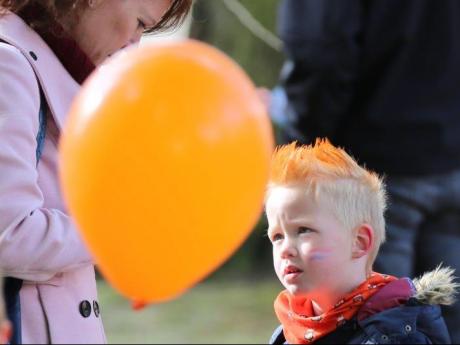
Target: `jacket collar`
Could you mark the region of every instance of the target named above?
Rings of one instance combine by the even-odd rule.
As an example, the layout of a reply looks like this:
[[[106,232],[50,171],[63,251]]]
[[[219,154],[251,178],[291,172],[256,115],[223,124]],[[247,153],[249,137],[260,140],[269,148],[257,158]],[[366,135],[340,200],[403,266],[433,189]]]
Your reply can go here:
[[[39,35],[34,31],[18,16],[12,13],[8,13],[0,19],[0,39],[16,47],[25,57],[31,65],[39,81],[47,101],[50,110],[56,122],[58,128],[62,129],[66,116],[75,95],[78,91],[80,86],[72,77],[51,49]]]
[[[406,304],[408,300],[416,294],[416,290],[412,281],[407,278],[403,278],[390,283],[384,287],[367,301],[361,308],[356,316],[359,322],[385,310],[401,306]]]
[[[44,40],[67,70],[78,83],[82,84],[87,77],[94,71],[95,65],[81,49],[75,40],[67,34],[61,24],[54,20],[51,20],[46,28],[42,28],[34,29]],[[46,12],[44,8],[40,3],[33,3],[26,6],[18,15],[29,25],[35,19]]]

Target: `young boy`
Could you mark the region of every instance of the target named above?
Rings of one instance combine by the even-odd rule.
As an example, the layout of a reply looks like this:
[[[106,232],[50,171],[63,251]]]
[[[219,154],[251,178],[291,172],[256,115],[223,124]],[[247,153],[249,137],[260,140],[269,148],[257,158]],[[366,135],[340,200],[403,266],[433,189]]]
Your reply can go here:
[[[273,255],[276,274],[286,289],[275,300],[275,311],[281,325],[274,333],[270,343],[305,343],[309,344],[344,343],[378,344],[383,343],[449,343],[450,339],[438,304],[451,305],[458,285],[453,280],[453,271],[448,268],[440,268],[415,281],[405,278],[401,279],[372,272],[372,266],[385,235],[384,211],[386,202],[383,182],[377,175],[362,168],[348,155],[325,140],[317,140],[314,146],[298,146],[294,143],[279,148],[274,154],[266,201],[266,212],[269,226],[268,235],[273,245]]]
[[[5,309],[3,297],[3,277],[0,271],[0,344],[7,344],[10,338],[11,332],[11,325],[9,321],[7,319],[5,313]]]

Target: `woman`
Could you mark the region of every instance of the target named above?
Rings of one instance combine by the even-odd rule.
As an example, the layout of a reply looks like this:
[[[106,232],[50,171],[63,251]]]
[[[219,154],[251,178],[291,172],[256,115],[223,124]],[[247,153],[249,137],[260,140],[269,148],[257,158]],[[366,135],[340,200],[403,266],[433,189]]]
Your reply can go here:
[[[6,291],[8,314],[14,325],[14,343],[104,343],[105,339],[98,303],[93,262],[67,213],[59,190],[57,170],[57,148],[60,132],[68,109],[81,84],[91,72],[109,56],[129,45],[138,43],[142,34],[177,26],[181,23],[191,6],[190,0],[0,0],[1,15],[0,20],[0,268],[9,277],[6,281]]]

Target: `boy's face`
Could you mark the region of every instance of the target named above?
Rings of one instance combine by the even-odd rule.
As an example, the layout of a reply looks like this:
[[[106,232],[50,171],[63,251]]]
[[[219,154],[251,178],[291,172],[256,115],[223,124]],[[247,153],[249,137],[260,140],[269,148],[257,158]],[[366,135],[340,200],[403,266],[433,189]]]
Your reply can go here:
[[[341,293],[343,282],[347,282],[347,275],[352,271],[352,240],[351,231],[345,228],[336,218],[326,204],[315,200],[301,188],[273,187],[266,203],[266,212],[269,224],[268,235],[273,245],[274,266],[277,275],[284,287],[293,295],[308,295],[313,298],[321,298],[320,296],[329,294],[334,295]]]

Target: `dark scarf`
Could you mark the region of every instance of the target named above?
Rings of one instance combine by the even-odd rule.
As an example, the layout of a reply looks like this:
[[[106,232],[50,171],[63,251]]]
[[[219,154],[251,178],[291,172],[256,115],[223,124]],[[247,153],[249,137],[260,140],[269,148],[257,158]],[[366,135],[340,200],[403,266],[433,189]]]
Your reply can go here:
[[[38,33],[51,49],[71,76],[80,84],[94,71],[95,67],[94,63],[89,58],[81,49],[75,40],[68,35],[62,26],[54,20],[50,19],[48,27],[40,28],[33,28]],[[29,26],[33,19],[43,18],[46,14],[46,11],[40,4],[34,3],[21,10],[18,14]]]

